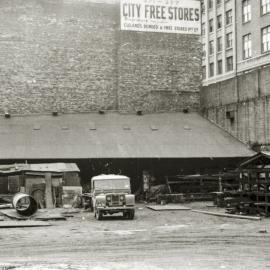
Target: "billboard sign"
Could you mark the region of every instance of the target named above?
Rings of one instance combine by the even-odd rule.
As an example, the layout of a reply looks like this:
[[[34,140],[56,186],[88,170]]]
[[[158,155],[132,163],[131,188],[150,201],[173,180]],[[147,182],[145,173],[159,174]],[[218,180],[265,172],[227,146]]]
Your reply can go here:
[[[121,0],[120,6],[121,18],[121,30],[139,31],[146,32],[180,33],[183,34],[194,34],[201,35],[201,20],[200,1],[192,0]]]

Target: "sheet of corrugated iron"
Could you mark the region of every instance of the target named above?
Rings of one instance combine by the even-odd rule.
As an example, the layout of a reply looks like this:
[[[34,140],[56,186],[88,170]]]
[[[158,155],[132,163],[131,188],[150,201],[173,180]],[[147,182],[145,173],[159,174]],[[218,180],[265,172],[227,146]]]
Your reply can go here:
[[[71,114],[54,117],[47,115],[12,117],[8,119],[0,118],[0,159],[16,159],[85,158],[198,158],[207,157],[211,158],[224,157],[247,157],[255,154],[250,149],[227,133],[196,113],[166,113],[143,115],[142,116],[111,113],[100,114],[95,113],[87,114]],[[34,130],[33,127],[36,123],[40,126],[40,130]],[[63,130],[61,126],[68,126],[69,130]],[[122,129],[128,123],[130,129]],[[89,127],[95,125],[95,130]],[[155,126],[154,130],[148,126]]]
[[[53,172],[57,173],[68,172],[78,172],[80,171],[78,167],[75,163],[41,163],[39,164],[21,164],[5,165],[1,165],[0,168],[0,174],[12,174],[18,172]]]

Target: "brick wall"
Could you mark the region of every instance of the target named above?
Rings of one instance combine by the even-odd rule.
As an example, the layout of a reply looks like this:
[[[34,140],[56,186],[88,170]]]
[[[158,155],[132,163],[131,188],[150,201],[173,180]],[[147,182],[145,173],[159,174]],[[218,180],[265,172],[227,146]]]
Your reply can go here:
[[[204,116],[217,124],[237,138],[245,143],[263,145],[270,145],[270,85],[269,81],[270,71],[270,67],[268,66],[239,76],[235,78],[205,87],[203,87],[201,94],[201,109]],[[229,117],[232,115],[233,119]]]
[[[0,108],[2,112],[6,109],[15,114],[46,113],[56,109],[63,113],[95,111],[99,109],[110,110],[118,110],[132,112],[138,108],[148,112],[165,111],[178,111],[187,107],[196,110],[199,104],[200,72],[200,45],[198,36],[152,33],[121,32],[119,28],[119,3],[95,3],[90,0],[77,1],[73,0],[0,0]]]

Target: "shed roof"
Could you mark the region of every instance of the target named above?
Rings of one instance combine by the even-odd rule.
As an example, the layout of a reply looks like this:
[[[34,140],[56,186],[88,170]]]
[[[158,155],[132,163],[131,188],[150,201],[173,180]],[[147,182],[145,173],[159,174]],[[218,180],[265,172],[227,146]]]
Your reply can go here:
[[[0,165],[0,174],[11,174],[19,172],[52,172],[56,173],[71,172],[80,172],[80,171],[78,167],[75,163],[42,163],[38,164],[18,164],[4,165]]]
[[[240,166],[242,168],[250,166],[255,166],[259,165],[262,166],[269,165],[270,163],[270,152],[266,151],[262,151],[248,158],[241,163]]]
[[[65,159],[88,158],[200,158],[207,157],[211,158],[226,157],[248,157],[254,154],[247,146],[237,140],[223,130],[196,113],[170,113],[150,114],[141,116],[112,113],[99,114],[94,112],[86,114],[69,114],[57,116],[44,115],[13,117],[6,119],[4,117],[0,119],[0,159]]]

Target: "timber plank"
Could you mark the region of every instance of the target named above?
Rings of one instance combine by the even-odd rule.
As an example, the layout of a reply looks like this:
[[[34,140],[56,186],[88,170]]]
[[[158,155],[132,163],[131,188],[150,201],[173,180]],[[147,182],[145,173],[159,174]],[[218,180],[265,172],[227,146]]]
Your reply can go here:
[[[4,221],[0,223],[0,228],[11,228],[28,227],[38,227],[51,226],[51,224],[46,222],[40,221]]]
[[[205,214],[217,216],[223,217],[234,218],[240,219],[257,220],[261,220],[261,217],[249,216],[240,215],[230,214],[214,212],[205,211],[197,210],[192,210],[192,212]]]
[[[146,207],[152,210],[157,211],[169,211],[186,210],[191,210],[191,208],[186,207],[178,205],[168,204],[170,205],[147,205]]]

